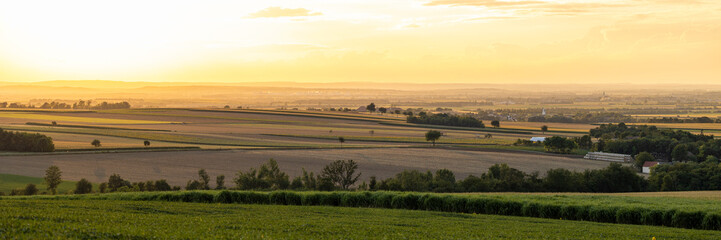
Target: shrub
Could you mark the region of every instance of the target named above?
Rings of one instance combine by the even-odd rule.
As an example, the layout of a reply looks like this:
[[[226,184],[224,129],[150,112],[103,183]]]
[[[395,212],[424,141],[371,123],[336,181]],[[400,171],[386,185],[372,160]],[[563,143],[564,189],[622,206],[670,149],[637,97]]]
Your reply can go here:
[[[400,194],[393,197],[391,203],[392,207],[396,209],[409,209],[411,210],[416,209],[420,209],[421,205],[420,201],[420,196],[415,194]]]
[[[37,194],[38,190],[38,189],[35,184],[29,183],[31,184],[27,184],[23,191],[23,195],[28,195],[28,196]]]
[[[614,223],[616,220],[616,210],[612,208],[608,207],[600,206],[594,206],[589,209],[589,219],[590,221],[601,222]]]
[[[270,204],[285,205],[287,204],[286,199],[286,192],[282,191],[277,191],[269,193]]]
[[[227,191],[222,191],[214,197],[214,202],[217,203],[230,203],[234,202],[233,195],[231,192],[226,190]]]
[[[301,205],[302,201],[302,197],[301,194],[294,192],[287,192],[285,196],[286,198],[286,204],[291,205]]]
[[[645,225],[663,225],[663,220],[664,212],[659,210],[647,210],[641,213],[641,223]]]
[[[422,205],[422,209],[434,211],[443,211],[444,209],[444,200],[442,197],[435,195],[430,195],[428,194],[421,197]]]
[[[447,196],[443,198],[444,207],[444,211],[457,212],[468,212],[466,208],[467,198],[465,197],[449,196]]]
[[[578,216],[583,214],[584,208],[585,207],[570,205],[565,205],[560,207],[559,217],[563,219],[574,220],[581,220],[583,216]]]
[[[545,204],[540,206],[539,211],[539,217],[544,218],[551,218],[556,219],[561,217],[560,213],[561,209],[561,207],[557,205],[556,205]]]
[[[500,213],[504,211],[502,209],[504,204],[503,203],[501,200],[493,199],[488,199],[485,204],[485,208],[484,213],[489,214],[502,214]]]
[[[370,206],[371,200],[371,198],[370,193],[354,193],[348,192],[350,193],[344,193],[341,198],[341,206],[354,207],[366,207]]]
[[[320,205],[320,201],[321,197],[319,193],[312,193],[308,194],[304,194],[301,199],[301,204],[306,206],[319,205]]]
[[[339,206],[340,204],[340,200],[341,196],[337,193],[333,192],[334,193],[326,194],[320,194],[320,205],[335,206]]]
[[[392,200],[394,196],[394,194],[383,192],[376,192],[371,195],[371,199],[372,203],[371,206],[375,207],[384,208],[391,208],[392,206]]]
[[[643,220],[642,217],[642,213],[648,211],[647,209],[635,208],[627,207],[629,208],[623,208],[619,209],[616,213],[616,221],[617,223],[628,224],[641,224]]]
[[[467,200],[466,205],[466,210],[470,213],[485,213],[485,205],[487,201],[487,199],[479,198],[471,198]]]
[[[209,203],[213,202],[214,198],[215,197],[211,194],[202,192],[191,191],[193,192],[185,192],[181,194],[181,198],[183,202],[208,203]]]
[[[91,192],[92,190],[92,184],[87,180],[83,178],[84,179],[82,179],[76,183],[76,187],[74,191],[75,194],[86,194]]]
[[[524,204],[521,211],[522,212],[522,216],[531,217],[539,217],[540,215],[540,204],[532,202],[530,202]]]
[[[672,224],[674,227],[687,228],[701,228],[704,217],[704,213],[699,211],[689,212],[681,211],[677,211],[672,218]]]
[[[703,219],[702,223],[702,227],[703,229],[712,230],[721,230],[721,213],[707,213]]]

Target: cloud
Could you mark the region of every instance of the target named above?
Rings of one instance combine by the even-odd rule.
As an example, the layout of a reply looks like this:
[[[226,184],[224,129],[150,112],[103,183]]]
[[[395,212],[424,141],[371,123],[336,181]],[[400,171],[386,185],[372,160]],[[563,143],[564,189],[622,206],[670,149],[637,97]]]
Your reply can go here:
[[[542,4],[547,3],[542,1],[515,1],[511,2],[507,1],[487,0],[433,0],[423,5],[430,6],[439,6],[443,5],[456,6],[472,6],[495,7],[520,6],[525,6],[529,5]]]
[[[402,27],[405,28],[409,28],[407,29],[414,28],[420,28],[421,26],[417,24],[408,24]]]
[[[494,8],[510,10],[522,10],[530,12],[543,12],[556,15],[572,15],[593,12],[590,10],[605,8],[630,6],[630,4],[617,4],[595,3],[558,3],[543,1],[525,0],[527,1],[509,1],[487,0],[432,0],[424,4],[426,6],[464,6],[477,7]]]
[[[291,17],[315,16],[323,15],[321,12],[311,12],[310,10],[303,8],[291,8],[271,7],[267,8],[259,11],[248,15],[246,18],[268,18]]]

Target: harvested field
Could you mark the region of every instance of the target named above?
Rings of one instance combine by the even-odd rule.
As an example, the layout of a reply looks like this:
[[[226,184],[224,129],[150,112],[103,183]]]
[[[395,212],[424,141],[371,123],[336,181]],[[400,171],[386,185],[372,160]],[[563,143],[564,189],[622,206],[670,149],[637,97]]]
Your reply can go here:
[[[166,179],[173,185],[183,185],[190,179],[195,179],[198,169],[205,168],[212,177],[221,174],[226,175],[228,184],[238,170],[246,171],[251,168],[256,168],[271,158],[277,160],[282,171],[287,172],[291,177],[300,175],[302,168],[316,172],[331,161],[342,159],[352,159],[359,162],[362,180],[366,180],[371,176],[386,178],[404,170],[436,170],[442,168],[447,168],[455,172],[457,178],[464,178],[469,174],[479,175],[486,172],[487,168],[496,163],[503,163],[526,172],[538,171],[542,173],[551,168],[564,168],[577,171],[607,167],[609,163],[568,157],[527,154],[415,148],[378,148],[376,149],[323,149],[301,150],[237,150],[215,151],[152,152],[93,154],[46,155],[24,156],[5,156],[0,158],[0,173],[8,173],[29,176],[43,176],[45,169],[51,165],[59,166],[67,180],[78,180],[83,177],[93,182],[106,181],[111,174],[116,173],[131,181]]]

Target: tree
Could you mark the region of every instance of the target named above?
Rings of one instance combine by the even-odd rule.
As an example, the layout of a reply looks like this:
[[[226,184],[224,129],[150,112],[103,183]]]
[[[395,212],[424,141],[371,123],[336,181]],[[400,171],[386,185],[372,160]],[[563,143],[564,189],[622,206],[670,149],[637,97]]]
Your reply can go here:
[[[572,140],[568,139],[564,137],[556,136],[552,136],[554,137],[547,138],[545,139],[544,144],[545,149],[549,152],[564,153],[569,153],[574,149],[578,147],[576,143]]]
[[[386,113],[387,112],[387,108],[383,107],[378,108],[378,111],[382,114]]]
[[[687,145],[683,144],[677,144],[673,149],[671,154],[673,162],[674,161],[687,161],[688,159],[688,149]]]
[[[150,141],[146,140],[144,142],[144,146],[146,147],[150,146]]]
[[[425,135],[426,141],[431,141],[434,147],[435,146],[436,139],[437,141],[442,135],[442,133],[438,131],[434,130],[429,130]]]
[[[117,174],[113,174],[109,177],[107,186],[109,192],[114,192],[123,187],[131,185],[126,181],[120,177],[121,176]]]
[[[339,187],[344,190],[348,190],[350,186],[354,184],[358,179],[362,173],[355,173],[358,167],[357,163],[352,160],[337,160],[325,166],[321,173],[320,178],[330,180],[335,186]]]
[[[97,139],[96,139],[92,141],[91,144],[92,145],[96,147],[100,147],[101,146],[101,142]]]
[[[541,127],[542,134],[543,133],[544,135],[547,130],[548,132],[548,126],[544,125]]]
[[[38,189],[35,184],[29,183],[31,184],[27,184],[23,191],[23,195],[33,195],[37,194],[38,190]]]
[[[345,143],[345,138],[341,136],[342,137],[338,137],[338,141],[340,142],[341,149],[342,148],[344,141]]]
[[[57,187],[61,182],[61,174],[62,174],[59,168],[55,165],[51,166],[46,170],[46,174],[44,179],[47,186],[47,189],[51,191],[53,195],[57,193],[56,192]]]
[[[491,125],[496,128],[499,128],[500,126],[500,121],[496,120],[492,120],[494,121],[491,121]]]
[[[82,179],[76,183],[76,187],[74,191],[75,194],[86,194],[91,192],[92,190],[92,185],[89,181],[84,178]]]
[[[224,181],[225,177],[224,175],[220,175],[216,177],[216,189],[220,190],[221,189],[225,189],[224,185]]]
[[[206,190],[210,189],[209,186],[210,177],[209,176],[205,170],[206,169],[200,169],[198,172],[200,187],[202,190]]]
[[[650,161],[654,161],[655,159],[650,153],[646,152],[641,152],[635,156],[635,159],[634,164],[636,168],[640,170],[643,166],[645,162]]]
[[[375,113],[376,107],[374,103],[370,103],[370,104],[366,106],[366,108],[369,112],[373,113],[374,111]]]

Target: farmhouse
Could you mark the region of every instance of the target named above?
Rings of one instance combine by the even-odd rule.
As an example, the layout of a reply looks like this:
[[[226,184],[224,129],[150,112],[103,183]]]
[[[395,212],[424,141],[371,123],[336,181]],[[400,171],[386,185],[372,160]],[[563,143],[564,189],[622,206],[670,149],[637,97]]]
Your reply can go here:
[[[546,138],[544,137],[533,137],[529,140],[532,142],[544,142]]]
[[[642,167],[642,173],[649,174],[650,174],[651,169],[652,167],[660,164],[659,162],[653,161],[646,161]]]

